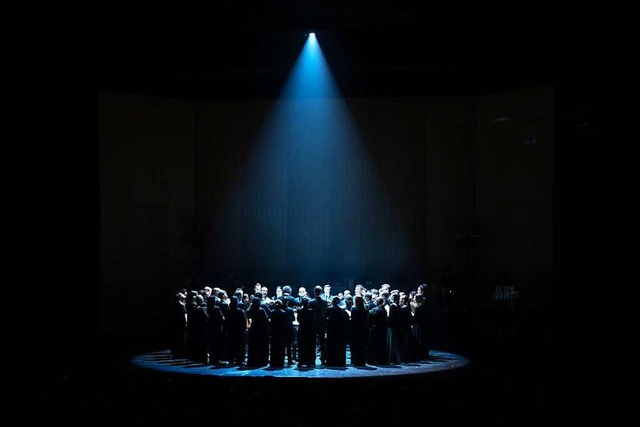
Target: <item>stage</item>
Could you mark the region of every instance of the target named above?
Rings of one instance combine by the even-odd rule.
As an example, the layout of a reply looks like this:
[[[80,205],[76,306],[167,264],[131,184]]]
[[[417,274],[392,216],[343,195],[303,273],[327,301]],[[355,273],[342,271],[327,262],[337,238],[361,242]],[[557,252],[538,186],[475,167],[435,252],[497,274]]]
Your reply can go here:
[[[146,353],[135,356],[131,359],[131,366],[145,370],[169,374],[223,377],[232,378],[236,377],[288,378],[312,379],[363,378],[385,378],[403,376],[424,376],[452,372],[468,366],[471,362],[468,358],[452,353],[440,351],[432,351],[429,359],[414,363],[379,365],[367,365],[359,368],[348,363],[346,367],[332,367],[321,365],[317,359],[315,368],[299,367],[295,364],[281,368],[272,368],[268,366],[257,368],[250,368],[243,366],[217,366],[207,365],[180,358],[173,358],[168,350],[159,351]]]

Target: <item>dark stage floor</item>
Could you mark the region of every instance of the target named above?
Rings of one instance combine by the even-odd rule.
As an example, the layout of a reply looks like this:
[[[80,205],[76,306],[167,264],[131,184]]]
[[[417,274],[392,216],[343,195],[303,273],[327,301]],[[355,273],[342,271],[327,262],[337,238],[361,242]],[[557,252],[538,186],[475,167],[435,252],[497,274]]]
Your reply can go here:
[[[589,360],[595,367],[591,370],[576,369],[576,360],[564,357],[552,343],[521,339],[508,343],[476,342],[468,351],[447,348],[434,351],[434,360],[404,365],[333,368],[319,366],[309,371],[294,366],[278,369],[205,366],[169,357],[168,352],[142,334],[102,340],[97,352],[81,347],[49,347],[46,359],[34,352],[13,364],[6,364],[8,380],[5,384],[5,397],[14,425],[45,425],[122,426],[199,425],[226,423],[249,425],[272,423],[295,426],[406,423],[433,426],[485,425],[500,426],[583,425],[638,425],[637,405],[627,385],[633,383],[630,375],[611,383],[598,380],[598,366],[619,360]]]

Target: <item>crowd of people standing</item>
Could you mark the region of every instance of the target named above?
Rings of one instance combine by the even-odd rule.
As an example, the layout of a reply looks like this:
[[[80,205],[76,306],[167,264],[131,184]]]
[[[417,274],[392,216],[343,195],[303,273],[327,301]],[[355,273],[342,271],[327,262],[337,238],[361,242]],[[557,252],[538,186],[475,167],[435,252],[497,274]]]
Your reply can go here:
[[[333,295],[329,284],[315,286],[310,295],[302,285],[294,296],[290,285],[278,286],[272,296],[268,288],[257,282],[250,293],[238,286],[230,296],[226,290],[216,287],[205,286],[197,290],[184,288],[177,291],[168,325],[168,336],[171,355],[176,358],[186,358],[202,364],[237,366],[252,368],[269,366],[275,368],[295,365],[306,368],[314,367],[317,363],[328,366],[343,367],[349,363],[354,366],[399,364],[415,362],[428,359],[433,346],[434,326],[434,310],[430,303],[428,284],[422,284],[409,293],[394,289],[388,284],[369,289],[359,284],[354,287],[353,294],[348,289]]]

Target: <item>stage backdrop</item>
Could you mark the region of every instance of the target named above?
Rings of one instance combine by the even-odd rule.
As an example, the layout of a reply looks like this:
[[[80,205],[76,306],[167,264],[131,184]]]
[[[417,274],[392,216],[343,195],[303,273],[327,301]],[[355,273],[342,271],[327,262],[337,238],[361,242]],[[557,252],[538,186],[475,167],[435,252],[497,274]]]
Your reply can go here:
[[[489,294],[497,273],[506,270],[528,297],[531,307],[551,296],[551,207],[552,173],[551,88],[544,87],[473,98],[386,98],[188,101],[101,91],[99,98],[100,187],[100,294],[102,332],[162,328],[172,296],[186,276],[197,276],[230,290],[260,281],[273,291],[278,284],[311,287],[326,281],[341,287],[370,281],[372,287],[387,282],[400,289],[410,290],[427,280],[438,282],[446,268],[463,281],[471,270],[481,294]]]

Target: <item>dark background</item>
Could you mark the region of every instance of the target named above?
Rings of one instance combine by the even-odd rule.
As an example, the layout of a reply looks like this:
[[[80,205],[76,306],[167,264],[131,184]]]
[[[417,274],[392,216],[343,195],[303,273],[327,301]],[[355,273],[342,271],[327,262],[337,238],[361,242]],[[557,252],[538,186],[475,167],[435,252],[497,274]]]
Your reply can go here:
[[[525,310],[549,306],[552,298],[553,253],[552,224],[554,122],[554,67],[541,56],[523,63],[512,57],[509,61],[455,60],[443,54],[447,47],[426,37],[422,29],[410,24],[416,18],[397,8],[379,6],[366,12],[345,7],[333,12],[335,22],[328,24],[317,9],[312,15],[291,9],[279,16],[247,15],[240,29],[213,32],[199,55],[175,54],[175,45],[162,52],[143,50],[124,59],[120,51],[103,51],[99,79],[99,154],[101,197],[101,316],[103,330],[152,328],[162,324],[163,292],[171,293],[187,274],[229,287],[261,281],[271,286],[286,283],[310,287],[324,280],[345,286],[350,281],[390,282],[406,291],[425,281],[439,281],[446,268],[464,282],[475,274],[480,297],[489,299],[498,273],[505,270],[526,295]],[[314,30],[361,140],[361,152],[320,157],[328,175],[344,178],[327,184],[334,187],[326,217],[358,213],[358,221],[321,223],[318,210],[295,210],[308,199],[294,160],[284,160],[281,167],[289,173],[282,180],[274,169],[272,187],[262,188],[254,182],[271,175],[253,172],[252,156],[265,156],[253,161],[267,163],[272,153],[257,154],[254,137],[266,120],[302,47],[308,27]],[[139,312],[134,301],[121,303],[116,319],[109,307],[126,289],[148,287],[159,291],[147,293],[153,311]],[[302,251],[295,240],[309,223],[317,232]],[[373,169],[377,186],[361,184]],[[472,242],[459,237],[472,231],[480,236]],[[532,131],[537,131],[535,144],[526,143]],[[366,155],[370,165],[357,165]]]
[[[214,245],[195,253],[184,242],[179,218],[194,216],[196,203],[213,230],[224,231],[230,219],[221,214],[215,197],[241,163],[230,161],[246,141],[236,135],[240,124],[230,111],[250,111],[257,103],[266,109],[278,93],[309,29],[315,30],[335,78],[350,107],[369,112],[368,120],[358,122],[365,132],[384,131],[366,142],[372,153],[388,152],[401,168],[416,160],[399,147],[425,151],[425,170],[408,167],[411,186],[393,170],[381,171],[379,179],[393,189],[389,197],[407,201],[398,223],[408,229],[416,262],[413,271],[380,271],[379,280],[398,278],[411,288],[423,279],[436,281],[449,263],[464,283],[470,268],[465,256],[453,257],[459,220],[468,232],[476,218],[483,228],[473,254],[473,271],[479,295],[487,295],[499,269],[506,269],[523,289],[519,334],[512,342],[481,341],[471,330],[472,339],[447,343],[474,357],[474,371],[461,382],[440,383],[442,393],[410,383],[393,403],[416,396],[441,396],[431,408],[436,420],[519,420],[534,412],[546,422],[562,409],[560,420],[628,421],[637,416],[632,398],[634,339],[633,278],[626,275],[635,255],[632,175],[634,160],[627,152],[633,135],[621,130],[634,122],[619,97],[627,98],[629,69],[603,55],[596,37],[539,37],[510,32],[500,38],[436,36],[425,22],[436,22],[410,9],[377,3],[361,6],[318,4],[243,7],[220,4],[215,18],[225,22],[203,36],[178,40],[168,32],[130,38],[109,31],[94,50],[63,58],[54,47],[28,61],[17,61],[9,98],[14,106],[8,127],[3,176],[6,197],[7,293],[25,303],[9,310],[7,341],[14,368],[9,374],[12,396],[24,420],[65,419],[103,412],[122,414],[134,409],[134,420],[157,417],[156,406],[131,403],[146,393],[158,399],[167,383],[129,373],[125,367],[128,356],[162,346],[161,326],[166,298],[202,255],[204,274],[215,281],[248,260]],[[543,134],[538,145],[526,146],[520,141],[527,122],[521,109],[533,103],[543,111],[535,122]],[[520,118],[498,135],[492,125],[498,105]],[[194,128],[203,131],[197,164],[192,143]],[[213,180],[195,185],[193,170],[212,175]],[[205,123],[228,124],[224,134],[214,134]],[[407,109],[428,117],[427,123],[407,119]],[[200,419],[196,405],[184,401],[190,419]],[[386,136],[402,135],[405,145],[390,146]],[[428,210],[423,221],[408,221],[409,213]],[[237,254],[243,247],[230,232],[226,237]],[[90,77],[86,57],[94,58],[96,83]],[[35,397],[47,402],[41,411],[30,410]],[[158,400],[167,403],[178,395],[169,393]],[[256,405],[270,390],[254,395]],[[263,272],[279,281],[280,272]],[[481,144],[485,136],[495,144]]]
[[[239,285],[249,290],[257,280],[272,288],[282,283],[309,288],[327,281],[337,287],[372,281],[371,288],[386,282],[408,292],[425,281],[439,282],[447,268],[461,282],[474,273],[477,297],[488,305],[499,273],[506,271],[519,289],[525,311],[549,306],[552,298],[552,89],[544,86],[473,97],[438,97],[350,98],[345,103],[361,136],[361,146],[337,146],[328,152],[311,148],[285,148],[299,141],[279,142],[280,134],[261,142],[271,147],[258,147],[252,136],[267,118],[274,102],[235,100],[189,101],[106,92],[100,95],[101,326],[104,331],[162,326],[168,300],[162,297],[181,287],[184,276],[200,277],[231,292]],[[150,309],[141,311],[136,300],[121,301],[120,296],[133,288],[146,294]],[[303,114],[314,102],[295,99],[291,114]],[[306,137],[309,147],[322,145],[322,138]],[[479,236],[467,241],[459,235],[473,231]]]

